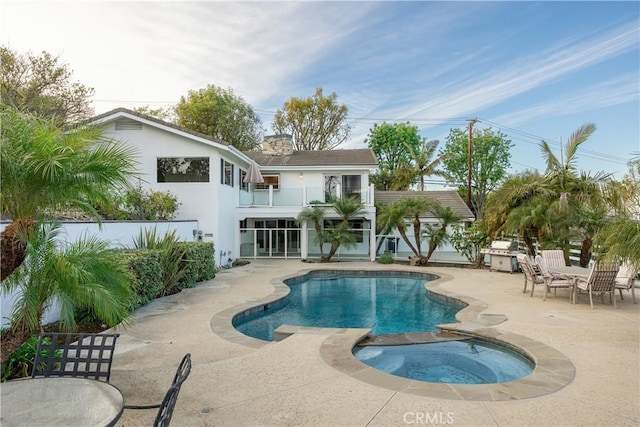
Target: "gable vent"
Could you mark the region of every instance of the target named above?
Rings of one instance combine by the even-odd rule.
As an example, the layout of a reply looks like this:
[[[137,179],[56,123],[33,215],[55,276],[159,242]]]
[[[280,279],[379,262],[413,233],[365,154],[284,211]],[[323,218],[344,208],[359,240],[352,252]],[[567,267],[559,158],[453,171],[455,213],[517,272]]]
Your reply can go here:
[[[131,119],[127,119],[123,118],[124,119],[117,119],[115,122],[115,130],[141,130],[142,128],[142,123],[139,122]]]

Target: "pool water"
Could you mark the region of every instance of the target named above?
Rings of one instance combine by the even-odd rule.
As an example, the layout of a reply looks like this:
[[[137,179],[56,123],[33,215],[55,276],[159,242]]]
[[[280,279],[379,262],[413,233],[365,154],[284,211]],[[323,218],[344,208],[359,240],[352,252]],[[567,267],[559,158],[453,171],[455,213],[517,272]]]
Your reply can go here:
[[[464,305],[446,304],[428,297],[424,284],[437,277],[429,274],[393,272],[321,272],[317,271],[284,281],[290,287],[290,294],[282,299],[265,305],[254,307],[233,317],[233,326],[243,334],[262,340],[273,340],[273,331],[282,325],[336,328],[371,328],[374,335],[437,331],[437,325],[456,322],[455,315]],[[504,346],[492,344],[484,340],[462,337],[457,339],[419,344],[401,345],[363,345],[354,347],[353,354],[360,361],[381,371],[406,378],[430,382],[460,384],[485,384],[507,382],[529,375],[535,365],[523,355]]]
[[[300,326],[346,328],[372,328],[372,334],[387,334],[436,330],[436,324],[456,322],[455,315],[460,308],[427,298],[424,284],[437,277],[426,274],[405,274],[395,275],[377,271],[375,275],[315,272],[311,272],[300,278],[284,281],[292,290],[282,305],[275,304],[273,308],[248,315],[237,316],[233,323],[235,328],[246,335],[263,340],[273,340],[273,330],[284,324]]]
[[[509,350],[503,346],[497,346],[481,340],[471,339],[469,340],[440,342],[424,344],[389,346],[366,346],[354,348],[354,354],[357,359],[370,366],[393,375],[416,380],[440,383],[473,384],[482,384],[499,383],[512,381],[530,374],[534,368],[534,364],[528,359],[519,353]]]

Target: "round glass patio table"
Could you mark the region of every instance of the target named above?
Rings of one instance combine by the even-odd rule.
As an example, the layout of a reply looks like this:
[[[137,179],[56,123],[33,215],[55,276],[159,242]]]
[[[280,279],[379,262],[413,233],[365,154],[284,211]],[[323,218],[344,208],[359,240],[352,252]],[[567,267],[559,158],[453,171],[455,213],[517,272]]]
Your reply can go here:
[[[109,383],[84,378],[56,377],[38,378],[16,380],[3,383],[0,387],[1,399],[0,425],[4,427],[19,426],[113,426],[122,415],[124,404],[124,399],[119,389]]]

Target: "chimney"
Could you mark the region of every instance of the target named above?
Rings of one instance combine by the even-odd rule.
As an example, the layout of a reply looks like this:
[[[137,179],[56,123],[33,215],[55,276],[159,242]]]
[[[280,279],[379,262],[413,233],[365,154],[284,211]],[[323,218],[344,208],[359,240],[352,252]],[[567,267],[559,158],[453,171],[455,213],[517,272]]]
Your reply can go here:
[[[293,154],[293,143],[291,135],[285,134],[281,134],[279,135],[275,135],[265,136],[262,146],[262,153],[269,155],[289,155]]]

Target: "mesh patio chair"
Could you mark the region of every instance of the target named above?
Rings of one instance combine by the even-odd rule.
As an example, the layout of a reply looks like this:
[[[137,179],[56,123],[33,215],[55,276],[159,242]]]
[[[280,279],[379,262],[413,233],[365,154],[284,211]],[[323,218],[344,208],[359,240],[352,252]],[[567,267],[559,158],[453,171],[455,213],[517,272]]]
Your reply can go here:
[[[116,341],[120,334],[84,334],[62,333],[41,333],[39,339],[31,378],[40,377],[80,377],[109,382],[112,362]]]
[[[540,275],[534,270],[533,266],[530,261],[528,255],[524,254],[520,254],[516,255],[517,262],[519,262],[520,268],[523,272],[525,277],[524,280],[524,286],[523,293],[526,293],[527,289],[527,283],[531,281],[531,292],[530,296],[533,296],[534,290],[536,284],[545,284],[544,277]]]
[[[566,264],[564,256],[564,252],[561,250],[542,250],[541,253],[543,259],[548,267],[561,267],[566,266]]]
[[[578,279],[577,284],[577,291],[584,291],[589,293],[591,307],[593,310],[593,294],[600,294],[603,302],[604,302],[604,294],[609,294],[610,298],[613,302],[614,307],[617,308],[615,296],[616,284],[616,277],[620,268],[617,263],[611,264],[606,264],[596,263],[593,266],[589,275],[588,279]]]
[[[180,362],[173,379],[171,385],[162,402],[153,404],[141,405],[123,405],[127,409],[147,409],[160,408],[156,418],[156,423],[158,423],[160,419],[165,420],[162,424],[153,424],[166,426],[169,423],[173,409],[175,405],[175,401],[182,385],[186,380],[190,373],[192,364],[190,353],[187,353]],[[172,389],[177,389],[173,391]]]
[[[637,272],[632,268],[630,264],[625,262],[621,266],[616,276],[615,283],[615,288],[619,290],[621,300],[624,300],[622,292],[624,290],[631,290],[632,298],[634,304],[636,304],[635,291],[635,279]]]
[[[554,296],[558,288],[565,288],[570,290],[569,297],[571,301],[574,285],[573,281],[559,276],[553,275],[549,272],[547,265],[544,260],[539,254],[535,258],[536,263],[538,266],[544,278],[545,284],[545,294],[542,300],[546,300],[547,295],[550,289],[554,289]]]

